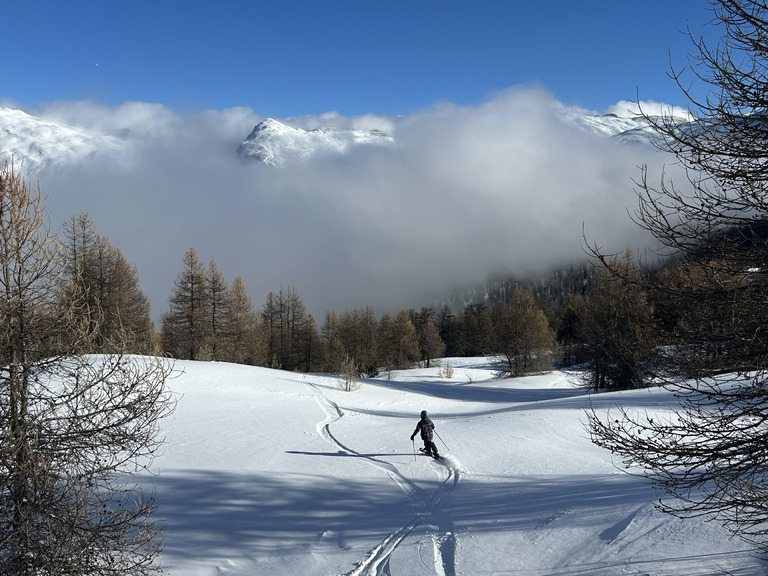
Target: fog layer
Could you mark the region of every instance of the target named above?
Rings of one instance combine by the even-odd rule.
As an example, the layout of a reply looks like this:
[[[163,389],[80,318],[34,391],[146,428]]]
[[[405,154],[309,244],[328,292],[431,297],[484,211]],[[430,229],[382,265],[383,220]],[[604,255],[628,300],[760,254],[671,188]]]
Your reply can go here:
[[[154,316],[165,310],[184,252],[193,246],[206,264],[213,258],[230,282],[241,275],[257,307],[262,306],[268,292],[294,284],[313,314],[370,304],[380,313],[400,307],[429,305],[455,288],[482,281],[495,274],[526,275],[584,260],[582,234],[614,251],[645,246],[647,240],[626,215],[636,204],[632,181],[642,164],[660,165],[665,159],[650,146],[618,144],[606,136],[588,134],[567,122],[549,93],[538,87],[520,87],[503,93],[475,107],[458,107],[444,102],[410,116],[345,118],[335,114],[278,120],[297,128],[331,127],[384,130],[396,140],[393,147],[360,146],[342,154],[325,154],[277,168],[244,161],[235,154],[239,144],[263,117],[246,108],[177,115],[161,105],[133,103],[110,109],[86,102],[55,104],[40,112],[43,117],[123,137],[127,148],[118,159],[98,158],[39,176],[54,227],[76,212],[90,212],[96,227],[137,266],[143,287],[152,300]]]

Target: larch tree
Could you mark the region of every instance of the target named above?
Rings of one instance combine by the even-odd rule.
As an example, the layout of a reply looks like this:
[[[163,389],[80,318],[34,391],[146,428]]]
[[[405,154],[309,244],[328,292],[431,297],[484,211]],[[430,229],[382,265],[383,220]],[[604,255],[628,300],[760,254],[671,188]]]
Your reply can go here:
[[[538,304],[530,290],[518,287],[513,290],[508,303],[497,301],[492,312],[494,339],[494,350],[503,373],[520,376],[551,367],[551,360],[555,345],[555,335],[544,312]]]
[[[60,297],[64,306],[77,311],[81,318],[90,322],[96,334],[94,351],[109,352],[105,347],[109,342],[118,341],[126,343],[131,351],[138,353],[153,353],[154,328],[150,318],[150,301],[141,288],[137,268],[130,264],[121,251],[110,243],[107,237],[96,232],[91,217],[86,213],[80,213],[63,224],[64,237],[63,241],[64,271],[65,278]]]
[[[434,319],[434,311],[429,308],[422,308],[420,312],[413,314],[414,324],[417,330],[421,361],[429,368],[432,361],[443,356],[446,350],[446,346],[440,337],[438,329]]]
[[[457,320],[460,340],[460,354],[466,356],[478,356],[490,353],[492,349],[493,329],[488,305],[483,302],[475,302],[466,305]]]
[[[229,289],[226,279],[214,260],[211,260],[208,267],[206,279],[207,283],[207,292],[209,303],[207,308],[208,318],[208,326],[205,347],[207,352],[206,357],[211,360],[217,361],[222,359],[221,355],[225,344],[227,312],[227,307],[229,299]]]
[[[178,273],[169,300],[169,310],[161,317],[161,339],[164,352],[175,358],[197,360],[204,353],[210,326],[210,298],[207,271],[197,255],[195,249],[190,247],[184,254],[182,270]]]
[[[228,294],[228,299],[226,309],[226,349],[225,360],[232,362],[253,365],[266,365],[266,352],[264,335],[258,311],[254,309],[250,295],[242,278],[238,276],[233,282]]]
[[[286,289],[281,287],[277,293],[270,292],[261,313],[266,332],[267,342],[267,351],[270,367],[288,370],[306,370],[305,343],[305,338],[307,326],[307,315],[305,306],[301,297],[294,285]]]
[[[655,322],[654,308],[647,292],[645,276],[635,265],[629,253],[625,253],[623,257],[613,257],[605,261],[605,265],[594,279],[590,294],[584,298],[577,329],[579,340],[584,348],[584,382],[596,392],[608,390],[622,390],[645,387],[651,382],[657,363],[657,347],[661,342]]]
[[[373,307],[367,306],[361,308],[347,309],[337,316],[336,331],[343,345],[344,349],[352,359],[358,371],[358,376],[364,373],[373,374],[377,373],[378,355],[378,324]]]
[[[396,370],[408,368],[418,361],[420,356],[418,337],[415,327],[406,309],[399,309],[393,317],[388,311],[382,317],[379,324],[379,347],[380,363],[388,370]]]
[[[437,312],[435,321],[440,338],[444,342],[446,347],[445,354],[448,356],[457,356],[460,352],[460,339],[459,335],[458,322],[449,305],[446,304]]]
[[[693,121],[681,123],[670,115],[648,118],[656,129],[660,149],[673,155],[686,174],[672,182],[663,172],[656,185],[647,168],[642,170],[637,189],[639,202],[634,221],[654,235],[662,247],[660,256],[670,273],[656,273],[651,288],[656,303],[674,314],[664,313],[665,334],[669,338],[658,364],[664,369],[657,377],[676,395],[680,405],[667,419],[622,410],[603,419],[593,412],[590,419],[593,441],[623,457],[625,462],[649,477],[666,497],[659,501],[660,509],[681,517],[702,516],[724,522],[729,529],[768,548],[768,299],[768,142],[765,123],[768,116],[768,4],[764,1],[740,0],[713,0],[714,21],[724,33],[716,45],[690,34],[695,48],[689,70],[694,72],[693,84],[707,88],[705,99],[694,99],[685,73],[671,72],[689,98]]]
[[[0,166],[0,380],[0,573],[10,576],[34,576],[58,574],[112,576],[127,574],[145,575],[159,571],[156,561],[162,544],[160,527],[151,515],[157,507],[152,490],[137,475],[148,468],[160,444],[158,420],[173,409],[172,399],[164,384],[173,366],[160,358],[125,356],[117,333],[107,347],[112,353],[95,357],[82,354],[92,349],[97,332],[75,305],[66,306],[60,299],[61,283],[66,275],[62,251],[50,233],[41,188],[32,189],[10,165]]]

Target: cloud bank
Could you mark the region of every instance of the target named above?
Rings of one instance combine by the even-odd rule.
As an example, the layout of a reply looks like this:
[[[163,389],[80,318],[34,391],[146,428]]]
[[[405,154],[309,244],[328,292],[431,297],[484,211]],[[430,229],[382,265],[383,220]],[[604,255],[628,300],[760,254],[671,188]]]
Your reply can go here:
[[[263,117],[246,108],[178,115],[159,104],[131,103],[112,109],[87,102],[53,104],[35,114],[53,120],[124,136],[129,144],[125,154],[114,161],[87,162],[39,176],[54,226],[81,210],[92,214],[96,227],[136,265],[156,316],[164,310],[185,251],[192,246],[204,262],[214,259],[229,281],[242,276],[257,307],[261,307],[268,292],[295,284],[312,314],[371,304],[380,313],[400,307],[430,305],[432,299],[498,274],[521,275],[542,272],[585,259],[580,240],[583,228],[594,242],[616,250],[644,245],[648,240],[631,222],[626,212],[636,204],[632,181],[641,164],[660,164],[664,159],[651,147],[618,145],[608,138],[584,133],[564,120],[551,94],[535,86],[509,90],[480,105],[465,108],[444,103],[408,116],[345,118],[333,113],[281,120],[291,126],[308,129],[320,126],[383,130],[396,139],[394,148],[358,147],[343,155],[322,155],[279,169],[245,162],[236,156],[237,146]]]

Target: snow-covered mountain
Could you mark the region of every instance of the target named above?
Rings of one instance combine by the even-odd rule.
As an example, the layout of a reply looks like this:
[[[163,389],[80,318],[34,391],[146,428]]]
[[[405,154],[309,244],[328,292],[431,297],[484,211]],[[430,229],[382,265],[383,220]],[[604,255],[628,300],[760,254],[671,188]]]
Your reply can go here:
[[[333,152],[342,153],[355,146],[362,145],[392,145],[395,139],[379,130],[347,130],[324,127],[311,130],[305,130],[288,126],[276,120],[269,118],[256,125],[248,137],[238,148],[238,155],[243,158],[252,159],[269,166],[282,166],[286,161],[306,159],[320,152]]]
[[[106,135],[71,126],[39,119],[20,110],[0,107],[0,161],[12,161],[17,168],[21,168],[26,172],[36,172],[49,168],[75,163],[85,159],[101,156],[116,157],[125,151],[125,140],[113,135]]]
[[[655,131],[643,116],[622,116],[612,113],[600,115],[586,114],[576,109],[562,108],[562,117],[566,122],[576,126],[585,132],[608,137],[623,144],[649,144],[656,136]],[[686,122],[681,117],[679,122]]]
[[[118,158],[126,156],[129,145],[141,145],[135,138],[129,139],[119,125],[106,132],[63,124],[39,118],[18,110],[0,107],[0,162],[12,159],[16,166],[29,173],[72,164],[95,158]],[[308,130],[289,126],[277,120],[268,118],[255,126],[248,137],[237,148],[236,153],[240,158],[271,166],[280,167],[288,163],[305,160],[319,153],[343,153],[357,146],[392,146],[396,139],[380,130],[355,130],[325,127]],[[623,144],[647,143],[654,133],[643,117],[621,116],[613,114],[597,115],[575,108],[562,107],[559,111],[564,122],[574,125],[585,132],[612,138]]]

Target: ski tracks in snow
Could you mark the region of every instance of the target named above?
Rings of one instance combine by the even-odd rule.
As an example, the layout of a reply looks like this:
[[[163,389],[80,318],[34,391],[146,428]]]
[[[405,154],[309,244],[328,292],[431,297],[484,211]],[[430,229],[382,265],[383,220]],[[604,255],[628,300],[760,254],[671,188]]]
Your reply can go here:
[[[386,473],[403,491],[419,510],[416,516],[408,523],[390,534],[368,553],[358,564],[357,569],[342,576],[392,576],[390,569],[391,556],[403,540],[421,523],[431,519],[437,526],[437,533],[432,533],[430,541],[423,541],[419,544],[418,551],[422,562],[429,572],[444,576],[455,576],[456,542],[452,518],[443,508],[444,503],[460,480],[460,467],[453,458],[444,455],[440,462],[427,460],[442,480],[432,492],[426,492],[407,477],[392,463],[373,456],[364,455],[345,445],[331,431],[332,425],[343,417],[344,413],[336,403],[327,398],[317,384],[306,382],[315,400],[325,414],[325,418],[316,425],[317,434],[334,447],[350,455],[357,456]]]

